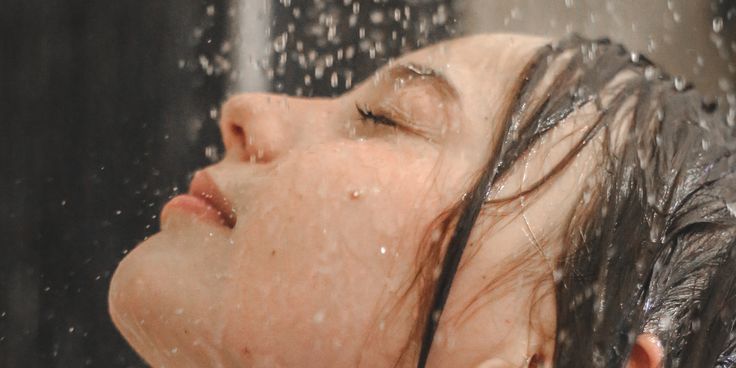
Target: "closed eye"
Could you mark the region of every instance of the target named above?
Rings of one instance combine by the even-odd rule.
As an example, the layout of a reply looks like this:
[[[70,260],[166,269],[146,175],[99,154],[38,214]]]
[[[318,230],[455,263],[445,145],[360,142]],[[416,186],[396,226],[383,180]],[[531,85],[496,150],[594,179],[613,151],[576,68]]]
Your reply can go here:
[[[391,119],[386,116],[372,112],[367,106],[363,107],[356,105],[356,108],[363,121],[368,120],[376,124],[384,125],[392,127],[396,127],[399,125],[395,121]]]

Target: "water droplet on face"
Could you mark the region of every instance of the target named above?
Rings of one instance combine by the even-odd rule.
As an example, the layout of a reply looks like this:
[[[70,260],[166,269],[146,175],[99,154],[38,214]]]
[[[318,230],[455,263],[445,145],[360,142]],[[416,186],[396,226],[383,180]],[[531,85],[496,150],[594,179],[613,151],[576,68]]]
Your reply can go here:
[[[630,56],[631,61],[634,63],[638,63],[640,60],[640,54],[635,52],[632,52]]]
[[[316,312],[313,317],[313,321],[315,324],[319,324],[323,322],[325,318],[325,313],[323,310],[319,310],[321,311]]]
[[[384,255],[387,253],[387,248],[385,246],[381,246],[380,248],[380,252],[383,256]]]

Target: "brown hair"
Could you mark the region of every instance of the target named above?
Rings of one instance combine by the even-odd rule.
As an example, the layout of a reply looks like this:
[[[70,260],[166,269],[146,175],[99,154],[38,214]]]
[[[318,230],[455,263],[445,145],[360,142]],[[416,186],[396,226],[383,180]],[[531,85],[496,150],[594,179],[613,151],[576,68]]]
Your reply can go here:
[[[704,99],[681,79],[668,77],[643,56],[629,53],[624,47],[605,40],[589,40],[574,35],[539,50],[520,75],[509,102],[498,139],[485,166],[464,199],[438,217],[430,234],[439,229],[442,236],[424,239],[413,285],[419,293],[419,316],[398,364],[406,361],[408,352],[420,341],[418,367],[424,367],[459,264],[474,225],[485,206],[509,202],[510,198],[495,199],[493,189],[540,138],[583,106],[592,104],[598,110],[584,135],[560,162],[547,174],[518,196],[533,194],[569,166],[576,154],[601,132],[610,144],[614,123],[625,135],[614,151],[604,147],[595,186],[580,196],[581,209],[570,216],[565,237],[566,250],[555,263],[555,292],[557,319],[554,359],[555,367],[623,367],[637,335],[644,331],[656,334],[665,345],[665,367],[735,367],[736,273],[731,270],[736,264],[736,165],[734,150],[733,109],[727,112],[714,100]],[[552,70],[551,65],[562,62],[564,67]]]

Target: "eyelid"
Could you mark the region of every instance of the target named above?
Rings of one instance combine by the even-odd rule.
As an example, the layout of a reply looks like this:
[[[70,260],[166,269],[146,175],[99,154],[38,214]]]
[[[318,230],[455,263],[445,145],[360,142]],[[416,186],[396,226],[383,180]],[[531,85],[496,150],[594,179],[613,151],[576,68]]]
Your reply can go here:
[[[445,125],[444,121],[436,124],[420,124],[416,123],[417,117],[415,115],[400,108],[393,103],[386,102],[381,105],[381,111],[385,112],[385,114],[403,123],[402,126],[413,133],[433,141],[440,139],[442,135],[442,131]],[[440,114],[444,114],[444,110],[443,112],[436,111],[436,114],[429,114],[435,117]]]

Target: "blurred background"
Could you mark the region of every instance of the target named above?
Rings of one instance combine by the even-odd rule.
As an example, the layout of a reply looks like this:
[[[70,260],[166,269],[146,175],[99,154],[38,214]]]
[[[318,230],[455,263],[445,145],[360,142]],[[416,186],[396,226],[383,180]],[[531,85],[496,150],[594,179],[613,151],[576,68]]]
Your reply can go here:
[[[138,242],[157,231],[160,207],[174,194],[185,191],[193,170],[218,160],[222,153],[217,124],[219,106],[228,95],[243,91],[270,91],[305,96],[332,96],[340,94],[401,53],[445,39],[480,32],[521,32],[557,37],[573,31],[591,37],[606,36],[648,56],[672,74],[684,77],[704,92],[735,108],[736,58],[736,0],[545,0],[302,0],[98,1],[66,0],[4,0],[0,18],[0,367],[146,367],[116,332],[108,317],[106,295],[110,277],[120,259]]]

